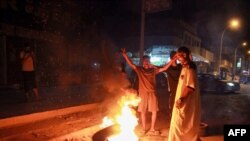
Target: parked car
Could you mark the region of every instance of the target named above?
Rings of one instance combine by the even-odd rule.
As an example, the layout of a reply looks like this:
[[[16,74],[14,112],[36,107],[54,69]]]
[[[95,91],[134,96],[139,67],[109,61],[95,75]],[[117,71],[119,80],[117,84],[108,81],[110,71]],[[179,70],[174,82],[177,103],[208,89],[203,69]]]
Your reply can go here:
[[[240,84],[237,82],[232,81],[228,80],[222,80],[214,75],[212,74],[198,74],[198,79],[200,87],[200,90],[204,92],[216,92],[220,93],[231,92],[235,92],[240,90]]]
[[[240,75],[240,79],[239,82],[245,84],[250,83],[250,75],[243,75],[241,77]]]

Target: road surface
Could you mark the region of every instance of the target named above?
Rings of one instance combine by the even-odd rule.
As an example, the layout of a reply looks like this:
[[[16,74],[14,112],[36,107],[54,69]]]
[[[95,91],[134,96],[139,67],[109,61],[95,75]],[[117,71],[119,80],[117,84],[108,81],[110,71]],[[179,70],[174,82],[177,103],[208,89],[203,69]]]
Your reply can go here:
[[[27,122],[20,122],[17,124],[9,124],[9,126],[4,126],[0,128],[0,138],[7,141],[10,140],[22,140],[29,141],[34,140],[38,141],[47,140],[68,140],[87,141],[92,139],[93,134],[100,130],[99,125],[102,119],[105,115],[107,111],[108,106],[103,103],[102,104],[98,104],[99,106],[93,109],[87,110],[79,110],[72,113],[66,113],[62,112],[53,116],[48,116],[40,120],[36,120],[39,116],[34,117],[34,113],[30,113],[22,116],[33,116],[33,118]],[[201,137],[203,141],[223,141],[223,125],[228,124],[250,124],[250,85],[242,85],[242,88],[240,92],[231,94],[216,94],[210,93],[202,94],[202,122],[209,124],[205,131],[205,137]],[[162,110],[159,114],[159,116],[156,127],[162,132],[161,136],[142,136],[141,139],[143,141],[151,140],[150,141],[158,140],[156,141],[165,141],[167,138],[169,123],[168,111],[166,108],[168,97],[165,89],[159,90],[160,103],[160,107]],[[5,121],[11,118],[14,120],[20,116],[13,116],[6,118],[1,118],[0,121],[1,122]],[[74,102],[72,96],[70,100],[66,99],[61,99],[61,103],[68,102]],[[40,106],[46,106],[46,100],[36,102]],[[29,104],[25,103],[26,107],[33,106],[37,106],[33,102]],[[77,97],[78,105],[82,106],[79,102],[79,97]],[[35,115],[43,114],[43,112],[39,112]],[[47,110],[48,113],[55,110]],[[66,108],[62,108],[59,110],[68,109]],[[73,104],[72,107],[78,107]],[[16,105],[20,107],[20,103]],[[9,111],[6,108],[5,111]],[[18,109],[22,110],[21,108]]]

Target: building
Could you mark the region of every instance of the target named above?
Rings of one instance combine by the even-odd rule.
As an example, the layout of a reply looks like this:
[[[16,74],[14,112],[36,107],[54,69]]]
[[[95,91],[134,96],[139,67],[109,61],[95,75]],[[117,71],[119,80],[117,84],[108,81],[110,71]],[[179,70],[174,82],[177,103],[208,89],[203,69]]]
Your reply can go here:
[[[169,61],[169,57],[170,51],[175,50],[181,46],[185,46],[189,47],[192,52],[193,60],[197,63],[198,67],[198,72],[207,73],[212,70],[211,65],[214,61],[214,57],[212,52],[203,47],[202,46],[202,42],[196,32],[195,27],[181,20],[174,18],[167,18],[169,19],[161,18],[154,18],[148,19],[145,23],[145,49],[144,54],[150,55],[152,63],[156,65],[160,66],[164,64]],[[129,51],[131,51],[133,55],[132,56],[135,63],[139,63],[139,42],[140,36],[138,35],[138,31],[132,30],[126,30],[125,32],[121,32],[128,36],[125,36],[119,40],[119,45],[127,47]],[[139,23],[138,23],[133,26],[137,27]],[[129,31],[129,33],[125,33]]]

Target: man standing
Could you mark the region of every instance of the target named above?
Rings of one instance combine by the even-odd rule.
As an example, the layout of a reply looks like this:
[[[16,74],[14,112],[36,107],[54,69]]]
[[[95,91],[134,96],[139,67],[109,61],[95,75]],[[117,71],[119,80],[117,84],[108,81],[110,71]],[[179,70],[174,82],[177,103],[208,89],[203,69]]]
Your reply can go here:
[[[179,77],[181,72],[182,66],[181,64],[177,64],[177,61],[174,61],[168,69],[166,70],[168,83],[168,89],[170,94],[169,101],[170,118],[172,113],[175,97],[176,95],[176,91],[178,83]],[[176,51],[171,51],[170,54],[170,59],[173,60],[176,54]]]
[[[24,50],[20,52],[20,57],[22,65],[22,71],[25,94],[28,101],[30,98],[30,93],[31,91],[35,94],[36,100],[39,100],[39,96],[38,91],[36,84],[35,71],[35,55],[33,51],[32,51],[30,46],[28,45],[26,45]]]
[[[168,68],[174,60],[172,60],[162,68],[157,68],[150,64],[150,60],[149,56],[144,55],[142,59],[142,66],[136,66],[129,58],[126,53],[126,49],[121,49],[122,53],[123,56],[128,64],[136,73],[138,77],[139,81],[139,96],[141,99],[141,101],[138,107],[138,111],[141,113],[141,117],[142,127],[144,131],[142,132],[146,133],[146,112],[148,111],[152,113],[151,118],[151,126],[149,130],[148,135],[155,135],[159,134],[159,131],[155,130],[155,124],[157,116],[157,113],[159,109],[158,106],[158,101],[156,95],[156,74],[162,72]]]
[[[180,62],[182,66],[182,70],[179,78],[173,111],[170,126],[168,141],[198,141],[199,139],[200,116],[201,112],[200,103],[200,97],[199,88],[197,80],[196,66],[192,60],[191,59],[191,54],[190,50],[186,47],[181,47],[178,49],[178,53],[177,55]]]

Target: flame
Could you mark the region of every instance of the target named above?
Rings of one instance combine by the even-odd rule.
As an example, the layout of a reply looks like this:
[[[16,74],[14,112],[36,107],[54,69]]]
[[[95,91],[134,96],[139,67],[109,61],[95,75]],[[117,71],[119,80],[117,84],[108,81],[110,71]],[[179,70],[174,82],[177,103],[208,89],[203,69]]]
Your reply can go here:
[[[125,95],[121,97],[120,101],[117,103],[119,104],[121,109],[120,109],[119,113],[115,116],[114,122],[118,124],[120,128],[120,132],[118,134],[108,137],[108,140],[111,141],[137,141],[139,140],[137,136],[134,131],[136,126],[138,125],[138,118],[136,117],[136,113],[133,107],[138,105],[141,100],[137,95],[137,94],[126,91],[126,93]],[[107,123],[107,118],[105,122]]]
[[[100,126],[101,128],[105,128],[114,124],[114,121],[110,118],[106,116],[105,116],[102,121],[102,124]]]

